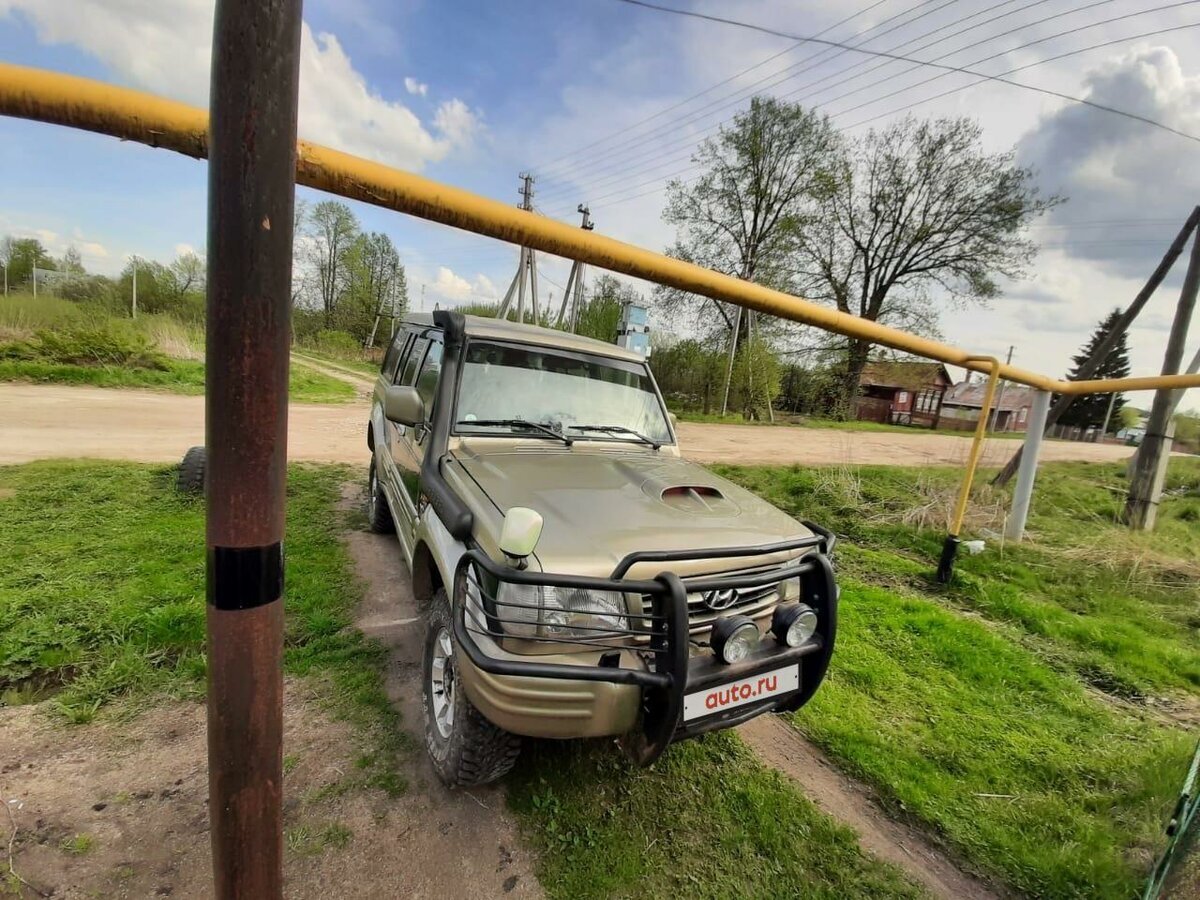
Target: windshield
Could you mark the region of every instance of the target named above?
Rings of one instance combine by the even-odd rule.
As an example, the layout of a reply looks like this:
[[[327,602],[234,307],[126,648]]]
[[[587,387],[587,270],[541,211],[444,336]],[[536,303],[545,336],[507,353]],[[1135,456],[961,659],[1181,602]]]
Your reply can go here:
[[[671,440],[665,414],[644,364],[555,349],[476,340],[468,343],[464,356],[456,414],[458,433],[500,434],[525,433],[519,426],[472,426],[472,422],[518,420],[547,425],[578,440],[626,440],[632,437],[619,431],[628,430],[662,444]],[[571,430],[572,426],[615,426],[618,431],[605,433]]]

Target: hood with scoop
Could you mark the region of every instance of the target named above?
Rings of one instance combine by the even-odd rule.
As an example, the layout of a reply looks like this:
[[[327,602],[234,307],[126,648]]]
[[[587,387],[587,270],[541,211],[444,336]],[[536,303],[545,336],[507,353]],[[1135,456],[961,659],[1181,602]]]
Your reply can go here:
[[[685,550],[758,545],[810,535],[808,528],[760,498],[698,465],[679,458],[641,450],[626,452],[601,451],[576,445],[572,448],[547,448],[545,452],[462,446],[455,455],[459,464],[501,513],[513,507],[529,507],[542,515],[545,524],[535,554],[543,570],[607,576],[622,558],[633,551]],[[682,574],[729,569],[734,561],[722,560],[697,565],[669,566]]]

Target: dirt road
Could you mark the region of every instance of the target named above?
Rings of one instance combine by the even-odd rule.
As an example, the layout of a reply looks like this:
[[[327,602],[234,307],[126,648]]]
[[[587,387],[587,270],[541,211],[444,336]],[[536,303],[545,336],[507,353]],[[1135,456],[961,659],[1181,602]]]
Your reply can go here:
[[[115,458],[149,462],[177,461],[189,446],[203,443],[204,398],[155,392],[52,385],[0,384],[0,465],[46,458]],[[751,464],[874,464],[919,465],[956,464],[965,460],[970,438],[916,431],[906,434],[800,428],[681,423],[677,429],[685,455],[700,462],[737,462]],[[365,466],[369,458],[365,442],[366,402],[362,400],[342,405],[292,405],[289,416],[289,457],[296,460],[341,462]],[[1116,460],[1129,456],[1129,447],[1052,441],[1043,446],[1043,460]],[[1010,440],[993,440],[988,443],[984,464],[1000,464],[1018,445]]]

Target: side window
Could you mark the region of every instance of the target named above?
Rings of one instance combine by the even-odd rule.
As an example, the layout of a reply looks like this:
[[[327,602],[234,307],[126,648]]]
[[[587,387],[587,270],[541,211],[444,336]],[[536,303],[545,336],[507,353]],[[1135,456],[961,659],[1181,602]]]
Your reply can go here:
[[[441,341],[435,339],[430,344],[418,374],[415,385],[418,392],[424,401],[427,418],[431,418],[436,390],[441,368],[443,352],[443,345]]]
[[[398,330],[393,338],[381,365],[381,373],[390,380],[394,378],[394,374],[410,334],[404,330]]]
[[[425,353],[425,350],[429,343],[428,339],[423,337],[416,337],[412,343],[407,357],[403,364],[402,369],[394,383],[405,385],[413,385],[417,368]]]

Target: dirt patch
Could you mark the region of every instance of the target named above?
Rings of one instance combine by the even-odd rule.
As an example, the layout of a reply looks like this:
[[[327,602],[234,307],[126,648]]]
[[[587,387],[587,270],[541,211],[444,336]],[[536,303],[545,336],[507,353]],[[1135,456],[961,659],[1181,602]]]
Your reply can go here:
[[[15,869],[34,888],[23,895],[60,898],[109,897],[211,897],[211,880],[204,706],[184,700],[148,709],[129,722],[105,722],[72,729],[52,722],[40,706],[0,709],[0,796],[8,803],[18,830],[13,848]],[[336,787],[354,768],[354,739],[347,725],[328,716],[320,689],[288,679],[285,695],[285,776],[286,894],[293,898],[408,896],[475,897],[539,897],[539,891],[507,821],[499,824],[468,796],[453,796],[424,780],[424,773],[413,767],[410,790],[397,800],[372,789],[339,794]],[[502,799],[481,792],[476,799],[498,809]]]
[[[962,870],[926,836],[917,830],[888,818],[871,797],[868,789],[837,771],[822,753],[792,728],[774,716],[762,716],[743,725],[737,731],[763,761],[788,777],[824,812],[857,832],[863,849],[883,860],[901,868],[934,896],[948,900],[993,900],[1008,896]]]
[[[52,385],[0,384],[0,465],[49,458],[97,458],[160,462],[177,462],[188,447],[204,442],[204,399],[150,391]],[[965,461],[970,438],[916,431],[911,434],[856,432],[828,429],[681,423],[678,428],[684,456],[702,463],[845,465],[957,465]],[[296,404],[289,409],[288,455],[290,459],[367,465],[369,457],[365,439],[368,411],[365,399],[336,405]],[[1044,460],[1114,460],[1128,457],[1131,447],[1050,441],[1043,445]],[[987,445],[983,465],[1001,464],[1017,447],[1013,440],[994,440]],[[322,363],[332,377],[340,377],[364,389],[367,379]]]

